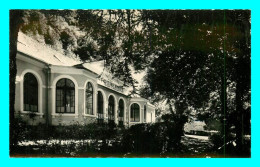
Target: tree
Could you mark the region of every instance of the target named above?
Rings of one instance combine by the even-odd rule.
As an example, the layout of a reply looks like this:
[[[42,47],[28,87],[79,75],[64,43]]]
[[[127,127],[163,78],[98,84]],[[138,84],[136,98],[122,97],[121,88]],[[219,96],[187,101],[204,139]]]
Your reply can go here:
[[[19,29],[21,25],[23,22],[22,18],[23,16],[23,11],[21,10],[10,10],[9,17],[10,15],[10,27],[9,42],[10,40],[9,49],[9,66],[10,70],[9,77],[10,82],[9,87],[9,91],[10,91],[9,95],[10,105],[9,113],[10,117],[9,116],[10,130],[10,153],[13,153],[15,144],[16,144],[16,137],[14,131],[15,130],[14,128],[16,123],[14,117],[15,112],[14,108],[15,96],[15,83],[17,70],[16,65],[17,44],[17,41]]]
[[[243,128],[241,122],[244,110],[243,105],[249,101],[245,97],[250,97],[250,12],[248,11],[151,11],[147,11],[146,15],[155,22],[158,22],[157,33],[159,37],[157,45],[162,45],[167,47],[160,47],[157,58],[155,58],[148,73],[148,82],[152,90],[164,94],[169,98],[184,102],[198,110],[203,110],[206,104],[210,104],[211,111],[222,121],[222,133],[224,136],[224,145],[227,143],[226,138],[231,126],[234,125],[236,130],[236,135],[237,149],[241,151],[243,136],[242,132]],[[230,85],[235,83],[235,111],[229,110],[227,102],[232,100],[227,99],[227,88],[231,87]],[[217,99],[210,97],[214,92]],[[217,100],[216,105],[212,105],[213,100]],[[236,118],[230,118],[231,114]],[[180,20],[172,19],[168,18],[177,18]]]

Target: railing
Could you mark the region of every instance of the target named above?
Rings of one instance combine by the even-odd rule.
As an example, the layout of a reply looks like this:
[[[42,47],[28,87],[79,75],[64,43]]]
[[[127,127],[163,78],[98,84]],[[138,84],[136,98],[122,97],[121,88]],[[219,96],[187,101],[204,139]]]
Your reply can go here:
[[[97,121],[100,125],[101,124],[104,122],[104,114],[102,113],[97,113],[98,118],[97,116]]]
[[[114,115],[112,115],[108,114],[108,120],[115,120]]]
[[[130,118],[130,121],[133,122],[139,122],[141,120],[138,118],[134,119],[136,118]]]
[[[118,117],[118,125],[122,127],[124,126],[124,117]]]
[[[104,114],[102,113],[97,113],[98,119],[104,119]]]
[[[118,117],[118,121],[124,121],[124,117]]]

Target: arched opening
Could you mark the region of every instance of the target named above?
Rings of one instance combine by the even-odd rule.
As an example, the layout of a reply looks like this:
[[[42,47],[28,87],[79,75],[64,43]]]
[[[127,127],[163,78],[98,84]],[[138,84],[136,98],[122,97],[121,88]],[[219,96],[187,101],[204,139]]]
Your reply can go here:
[[[31,73],[26,73],[24,76],[24,88],[23,93],[24,101],[23,99],[24,105],[24,111],[38,112],[38,83],[36,77]]]
[[[58,81],[56,85],[56,113],[65,113],[63,114],[70,113],[75,113],[75,86],[73,82],[70,79],[64,78]]]
[[[108,121],[110,122],[114,122],[115,108],[115,100],[113,96],[111,96],[109,97],[108,110]]]
[[[119,126],[123,126],[124,122],[124,102],[121,98],[119,101],[118,110],[119,108],[118,120]]]
[[[139,122],[140,120],[140,107],[137,103],[133,103],[131,106],[130,119],[131,122]]]
[[[94,114],[93,111],[93,87],[91,83],[89,81],[86,86],[85,99],[85,108],[86,114],[92,115]]]
[[[97,119],[98,123],[103,123],[104,121],[104,110],[103,112],[104,106],[104,101],[102,93],[99,91],[98,90],[98,94],[97,99],[98,97],[97,102]]]
[[[146,109],[146,105],[144,105],[144,122],[146,122],[146,111],[147,113]]]

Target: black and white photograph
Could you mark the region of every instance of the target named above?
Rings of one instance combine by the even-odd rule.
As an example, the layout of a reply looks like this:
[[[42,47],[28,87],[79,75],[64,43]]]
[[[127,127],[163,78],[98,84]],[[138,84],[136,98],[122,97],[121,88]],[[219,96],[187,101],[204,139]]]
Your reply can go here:
[[[211,9],[195,10],[101,9],[72,10],[50,9],[46,10],[36,9],[31,10],[11,9],[9,13],[9,120],[9,157],[36,157],[105,158],[109,157],[122,158],[251,158],[251,10],[217,10]]]

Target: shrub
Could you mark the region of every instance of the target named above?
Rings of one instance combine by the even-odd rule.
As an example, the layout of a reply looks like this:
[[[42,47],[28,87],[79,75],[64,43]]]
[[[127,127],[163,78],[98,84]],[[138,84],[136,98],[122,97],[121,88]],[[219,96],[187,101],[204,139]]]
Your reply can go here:
[[[33,126],[29,126],[24,123],[20,125],[18,133],[19,134],[18,141],[31,140],[45,140],[45,146],[39,146],[42,151],[51,154],[67,154],[67,152],[80,153],[88,152],[103,153],[152,153],[159,154],[157,153],[175,152],[179,150],[181,137],[183,134],[183,129],[182,122],[179,122],[178,119],[174,120],[175,117],[171,117],[163,122],[151,124],[140,124],[134,125],[127,129],[116,126],[114,122],[100,124],[96,123],[87,124],[83,125],[76,122],[75,124],[64,126],[49,126],[49,127],[41,125]],[[74,142],[64,145],[59,145],[59,143],[55,143],[50,145],[49,141],[50,139],[63,140],[83,140],[90,139],[90,142],[85,142],[79,146],[72,143]]]
[[[146,153],[156,153],[175,152],[179,150],[180,143],[182,134],[184,134],[178,128],[174,122],[161,122],[163,123],[145,124],[139,124],[131,126],[129,129],[124,132],[122,140],[122,148],[125,152]]]

